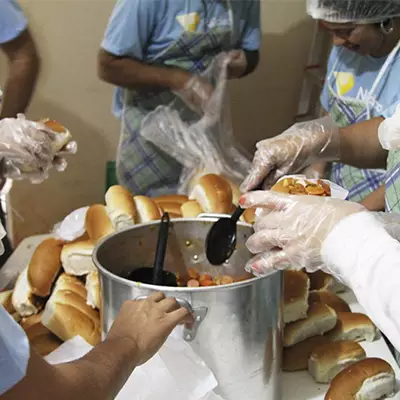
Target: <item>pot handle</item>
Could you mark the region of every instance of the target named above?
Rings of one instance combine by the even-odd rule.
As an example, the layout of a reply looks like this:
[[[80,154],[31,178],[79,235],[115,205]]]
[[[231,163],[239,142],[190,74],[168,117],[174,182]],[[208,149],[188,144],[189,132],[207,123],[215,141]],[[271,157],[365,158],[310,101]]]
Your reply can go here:
[[[195,310],[193,308],[189,302],[181,298],[175,298],[177,302],[180,306],[185,308],[192,314],[194,318],[194,322],[190,324],[185,324],[184,332],[183,334],[184,340],[190,342],[195,338],[199,325],[204,319],[207,313],[207,308],[203,307],[199,308]],[[144,300],[149,296],[139,296],[133,300]]]

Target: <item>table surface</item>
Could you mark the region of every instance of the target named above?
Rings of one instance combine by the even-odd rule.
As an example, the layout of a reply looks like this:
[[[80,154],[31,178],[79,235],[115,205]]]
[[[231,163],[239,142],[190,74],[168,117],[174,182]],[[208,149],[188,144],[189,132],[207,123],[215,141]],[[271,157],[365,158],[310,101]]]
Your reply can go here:
[[[323,400],[326,392],[329,386],[315,383],[307,371],[292,372],[292,373],[282,372],[282,381],[283,393],[282,400]],[[39,243],[51,235],[39,235],[30,237],[22,241],[18,247],[0,271],[0,290],[12,286],[14,282],[16,275],[24,269],[28,264],[32,254]],[[368,357],[378,357],[383,359],[390,363],[395,371],[399,383],[400,381],[400,370],[384,339],[382,338],[377,341],[370,343],[365,342],[361,343],[366,352]],[[350,306],[353,312],[364,312],[363,308],[359,305],[353,293],[348,292],[340,295]],[[392,399],[400,400],[400,392]]]

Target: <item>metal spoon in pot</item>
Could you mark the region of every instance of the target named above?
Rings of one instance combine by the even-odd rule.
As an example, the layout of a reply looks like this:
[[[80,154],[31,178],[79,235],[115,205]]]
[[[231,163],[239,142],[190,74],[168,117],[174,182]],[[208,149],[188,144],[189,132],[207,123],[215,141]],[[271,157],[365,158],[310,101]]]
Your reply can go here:
[[[245,210],[238,206],[230,218],[227,217],[221,218],[213,224],[206,238],[206,256],[210,264],[217,266],[221,265],[231,257],[236,247],[237,239],[237,223]],[[256,188],[253,190],[259,190],[262,188],[262,184]]]

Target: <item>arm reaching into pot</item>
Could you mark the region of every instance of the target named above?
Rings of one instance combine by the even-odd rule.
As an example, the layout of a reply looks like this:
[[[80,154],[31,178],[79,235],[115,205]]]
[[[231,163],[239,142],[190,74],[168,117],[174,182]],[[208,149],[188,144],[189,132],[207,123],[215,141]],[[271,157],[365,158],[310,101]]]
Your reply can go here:
[[[113,399],[121,389],[135,368],[149,360],[160,348],[174,328],[179,324],[191,319],[189,313],[185,308],[181,308],[174,298],[167,298],[161,293],[153,293],[148,299],[139,301],[128,301],[122,307],[105,341],[96,347],[81,359],[68,363],[52,366],[31,350],[25,361],[25,366],[6,356],[18,352],[8,350],[5,345],[8,341],[3,339],[0,332],[0,394],[2,400],[10,400],[28,398],[34,400],[73,399],[82,400],[90,398],[102,400]],[[26,341],[25,335],[1,306],[0,311],[0,323],[3,329],[5,324],[19,336],[13,338],[13,346],[18,346]]]
[[[250,251],[257,254],[245,268],[257,275],[265,275],[275,270],[289,267],[304,268],[311,272],[322,269],[348,285],[354,292],[358,300],[375,323],[385,334],[398,350],[400,350],[400,293],[398,289],[400,282],[400,243],[388,233],[399,231],[392,226],[396,219],[383,217],[367,212],[363,206],[355,203],[324,197],[286,195],[272,192],[259,191],[246,194],[240,199],[241,207],[258,207],[254,233],[249,239],[247,245]]]

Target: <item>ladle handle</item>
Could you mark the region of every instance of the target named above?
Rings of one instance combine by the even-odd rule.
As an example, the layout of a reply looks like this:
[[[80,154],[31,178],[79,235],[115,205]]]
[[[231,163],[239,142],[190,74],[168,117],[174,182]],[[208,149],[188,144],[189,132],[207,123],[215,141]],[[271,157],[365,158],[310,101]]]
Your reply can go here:
[[[240,207],[237,207],[231,217],[232,220],[236,222],[239,220],[243,213],[244,213],[245,209],[244,209],[239,206]]]
[[[167,243],[169,231],[169,224],[170,220],[169,215],[166,211],[162,217],[161,220],[156,251],[154,266],[153,273],[153,284],[158,285],[163,285],[163,270],[166,251],[167,247]]]

